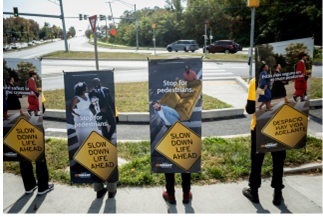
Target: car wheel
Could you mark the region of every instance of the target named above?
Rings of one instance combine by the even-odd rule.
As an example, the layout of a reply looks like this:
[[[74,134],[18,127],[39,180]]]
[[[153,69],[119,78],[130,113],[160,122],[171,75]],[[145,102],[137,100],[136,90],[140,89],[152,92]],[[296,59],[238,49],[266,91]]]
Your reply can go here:
[[[172,48],[170,48],[166,49],[170,52],[172,52]]]
[[[178,50],[175,50],[175,52],[178,52]]]
[[[190,51],[193,52],[195,52],[195,50]]]
[[[225,52],[224,50],[225,54],[229,54],[230,53],[229,50],[225,50]]]

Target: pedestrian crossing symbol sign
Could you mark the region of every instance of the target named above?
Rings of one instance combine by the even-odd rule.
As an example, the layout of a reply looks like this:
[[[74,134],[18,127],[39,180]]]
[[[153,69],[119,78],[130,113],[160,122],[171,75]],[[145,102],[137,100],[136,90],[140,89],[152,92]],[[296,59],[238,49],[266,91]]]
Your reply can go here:
[[[4,144],[6,145],[25,158],[30,161],[36,161],[43,154],[44,150],[44,136],[43,132],[24,118],[20,118],[7,134],[4,138]]]
[[[116,169],[118,164],[117,155],[117,147],[107,139],[95,131],[92,131],[85,141],[79,148],[74,156],[74,160],[90,171],[98,177],[104,181],[107,181]]]
[[[302,112],[287,104],[283,104],[278,110],[278,111],[270,120],[264,127],[261,132],[266,135],[275,140],[289,147],[294,148],[305,136],[306,138],[307,131],[308,119],[308,115]]]
[[[186,171],[189,171],[200,158],[201,154],[201,137],[189,128],[180,122],[176,121],[160,141],[155,148],[156,152],[157,151],[174,163]]]

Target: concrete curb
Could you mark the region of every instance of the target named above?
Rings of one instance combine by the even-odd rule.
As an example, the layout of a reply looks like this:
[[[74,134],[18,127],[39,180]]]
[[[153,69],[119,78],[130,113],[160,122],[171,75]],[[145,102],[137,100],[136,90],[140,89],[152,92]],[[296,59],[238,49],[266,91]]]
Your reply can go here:
[[[291,173],[304,172],[314,169],[321,169],[322,171],[322,163],[312,163],[314,164],[309,164],[303,165],[299,167],[293,168],[286,168],[284,169],[284,173]]]
[[[243,115],[244,113],[244,109],[242,108],[226,108],[228,109],[224,109],[204,110],[202,112],[202,119],[210,119],[227,117]],[[142,123],[146,123],[150,121],[150,117],[149,112],[120,112],[118,113],[120,122],[137,123],[141,122]],[[46,109],[46,111],[43,116],[45,118],[53,119],[66,120],[66,111],[64,110],[50,109]]]
[[[321,66],[322,66],[322,62],[313,62],[312,65]]]

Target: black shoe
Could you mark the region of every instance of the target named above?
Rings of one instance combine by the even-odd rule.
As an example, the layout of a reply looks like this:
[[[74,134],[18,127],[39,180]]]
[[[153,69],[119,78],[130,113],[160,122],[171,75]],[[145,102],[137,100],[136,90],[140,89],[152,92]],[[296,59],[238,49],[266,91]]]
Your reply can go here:
[[[49,188],[44,191],[40,192],[38,191],[37,195],[43,195],[49,192],[54,189],[54,184],[49,184],[48,187]]]
[[[105,189],[104,187],[103,189],[97,192],[97,198],[102,198],[105,194],[107,191],[106,187]]]
[[[37,190],[38,186],[36,182],[35,188],[34,186],[31,190],[27,191],[26,189],[25,194],[28,194],[26,195],[33,193],[36,188]]]
[[[30,117],[32,116],[32,114],[33,110],[27,109],[27,112]]]
[[[108,198],[112,198],[116,195],[117,191],[117,190],[114,192],[109,192],[108,194]]]
[[[255,203],[259,203],[259,199],[258,192],[252,191],[251,188],[244,188],[242,192],[244,196],[248,198],[251,201]]]
[[[283,200],[282,193],[281,191],[274,191],[273,198],[273,204],[277,206],[281,205],[281,201]]]

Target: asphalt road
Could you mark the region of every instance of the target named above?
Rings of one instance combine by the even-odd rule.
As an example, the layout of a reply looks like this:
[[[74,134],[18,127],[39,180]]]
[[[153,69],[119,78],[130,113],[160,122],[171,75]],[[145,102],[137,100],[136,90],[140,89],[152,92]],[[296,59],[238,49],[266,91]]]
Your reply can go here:
[[[244,115],[230,118],[224,118],[218,119],[211,121],[202,122],[202,137],[215,136],[223,136],[243,134],[250,134],[250,126],[252,118],[252,115]],[[118,140],[150,140],[149,125],[148,123],[138,124],[121,123],[117,125],[117,134]],[[309,134],[322,137],[322,108],[318,108],[316,109],[310,110],[309,114],[308,131]],[[46,136],[55,137],[67,137],[66,126],[65,121],[44,120],[44,125]]]

